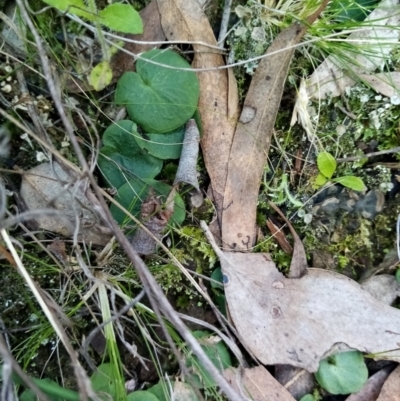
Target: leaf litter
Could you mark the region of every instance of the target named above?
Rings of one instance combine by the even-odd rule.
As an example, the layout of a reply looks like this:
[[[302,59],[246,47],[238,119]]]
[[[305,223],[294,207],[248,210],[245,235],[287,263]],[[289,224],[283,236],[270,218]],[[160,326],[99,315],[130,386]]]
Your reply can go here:
[[[317,269],[305,269],[305,256],[299,238],[289,224],[295,243],[292,267],[289,278],[285,278],[276,268],[268,254],[219,252],[223,271],[228,281],[224,286],[231,315],[244,345],[262,362],[268,364],[288,364],[315,371],[320,359],[328,355],[337,343],[365,352],[378,353],[397,348],[398,311],[374,299],[356,283],[342,275]],[[224,248],[245,251],[250,250],[255,242],[255,201],[260,183],[258,171],[265,164],[270,138],[264,131],[270,132],[273,127],[292,51],[285,51],[286,56],[268,64],[268,74],[263,76],[261,66],[259,76],[253,78],[254,86],[260,86],[259,91],[250,92],[235,132],[238,112],[236,83],[231,70],[199,72],[201,90],[200,109],[203,125],[202,146],[208,172],[211,178],[211,190],[217,210],[218,229],[212,232],[222,235]],[[73,196],[67,199],[84,207],[80,209],[76,206],[73,214],[66,214],[67,220],[61,218],[57,225],[46,225],[42,218],[38,219],[40,227],[68,236],[73,236],[77,215],[83,222],[79,238],[96,243],[96,234],[84,230],[87,221],[94,222],[93,216],[87,216],[87,188],[71,184],[76,180],[54,163],[41,170],[28,170],[28,176],[42,175],[42,179],[32,184],[32,180],[23,179],[27,198],[36,191],[42,199],[30,205],[31,208],[41,208],[56,204],[56,209],[64,214],[66,205],[59,204],[58,200],[38,191],[38,187],[47,187],[47,181],[52,181],[50,193],[63,193],[73,187]],[[158,0],[157,5],[165,34],[170,39],[202,40],[211,44],[216,44],[209,22],[194,2],[170,1]],[[256,388],[263,388],[260,394],[249,390],[252,398],[263,400],[274,389],[279,395],[276,399],[292,399],[272,377],[267,387],[266,368],[245,369],[245,388],[257,382]],[[222,56],[201,45],[194,45],[197,51],[193,63],[194,67],[212,67],[224,65]],[[296,44],[303,33],[293,24],[268,51],[285,49],[289,43]],[[153,195],[149,194],[141,210],[143,220],[147,217],[160,207]],[[250,167],[243,168],[243,160],[235,160],[248,148],[251,156],[255,148],[259,148]],[[397,78],[383,75],[370,81],[371,86],[381,87],[380,92],[388,90],[383,83]],[[271,104],[261,99],[261,92],[267,87],[260,80],[270,81],[273,73],[273,86],[263,95]],[[146,227],[155,233],[168,219],[162,219],[162,223],[156,222],[157,229]],[[103,226],[92,225],[89,230],[102,232]],[[249,182],[244,181],[250,171],[255,177]],[[398,356],[380,355],[395,360],[399,360]],[[260,106],[268,103],[259,117]],[[61,187],[54,186],[56,181],[61,181]],[[264,119],[264,114],[271,114],[268,119]],[[156,2],[152,0],[153,14]],[[244,388],[241,381],[237,389]],[[238,178],[242,185],[233,182]],[[250,142],[243,146],[245,138]],[[196,187],[196,183],[190,178],[192,185]],[[234,221],[235,210],[238,223]],[[252,199],[248,200],[246,190]]]

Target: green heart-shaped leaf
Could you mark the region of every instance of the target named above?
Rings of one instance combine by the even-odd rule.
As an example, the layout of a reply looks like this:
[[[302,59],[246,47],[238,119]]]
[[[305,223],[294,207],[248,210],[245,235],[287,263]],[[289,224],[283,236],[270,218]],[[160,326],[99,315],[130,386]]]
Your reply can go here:
[[[136,66],[136,72],[125,72],[118,82],[115,97],[116,103],[125,105],[131,118],[147,132],[156,133],[165,133],[170,132],[182,126],[187,120],[193,116],[197,106],[199,95],[199,84],[196,74],[192,71],[184,71],[153,64],[145,60],[147,60],[178,68],[191,68],[186,60],[172,51],[155,49],[143,54]]]
[[[328,152],[320,152],[317,158],[317,163],[319,171],[326,177],[329,179],[331,178],[336,169],[337,165],[336,161],[332,155]]]
[[[185,132],[185,127],[183,126],[172,132],[163,134],[157,134],[147,133],[142,136],[135,136],[135,140],[142,149],[147,151],[150,154],[160,159],[176,159],[180,158]]]
[[[118,188],[134,177],[145,178],[154,178],[161,170],[163,161],[150,155],[139,147],[135,139],[139,135],[136,130],[136,124],[128,120],[121,120],[107,128],[103,136],[103,142],[104,146],[100,149],[99,161],[98,162],[100,170],[105,177],[109,185]]]
[[[159,401],[159,400],[155,395],[148,391],[140,390],[139,391],[135,391],[127,396],[127,401]]]
[[[156,195],[161,196],[162,201],[165,201],[172,188],[172,187],[167,184],[150,179],[145,179],[141,180],[137,179],[133,179],[120,187],[115,198],[118,202],[137,218],[140,214],[141,205],[148,195],[151,187],[153,189]],[[186,215],[184,202],[177,192],[174,199],[174,213],[171,219],[176,224],[180,224],[185,220]],[[110,208],[111,213],[116,221],[120,224],[131,224],[131,220],[118,207],[113,204]]]
[[[143,32],[143,26],[141,18],[139,14],[131,5],[126,4],[122,4],[114,3],[116,4],[111,4],[99,12],[99,15],[101,24],[106,26],[111,29],[119,32],[135,34],[139,34]]]
[[[315,375],[316,378],[319,384],[331,394],[347,394],[354,393],[360,390],[368,378],[368,371],[362,354],[358,351],[351,351],[337,354],[329,357],[321,361],[319,368]]]

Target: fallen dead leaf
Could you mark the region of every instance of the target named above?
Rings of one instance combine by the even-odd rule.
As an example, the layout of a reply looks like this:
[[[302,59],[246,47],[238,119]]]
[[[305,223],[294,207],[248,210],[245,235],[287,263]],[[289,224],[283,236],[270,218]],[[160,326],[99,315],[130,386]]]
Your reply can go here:
[[[390,375],[384,384],[378,397],[377,401],[400,401],[400,366],[398,366]]]
[[[293,401],[295,400],[287,390],[262,366],[258,366],[250,369],[243,369],[243,373],[236,368],[230,368],[224,371],[224,376],[234,389],[244,395],[248,399],[256,401]]]
[[[150,255],[156,253],[157,239],[161,241],[163,233],[167,226],[168,222],[174,211],[174,202],[166,202],[167,206],[167,209],[162,209],[162,204],[160,198],[156,196],[151,190],[146,200],[142,203],[140,219],[143,224],[153,235],[152,237],[142,226],[138,227],[131,242],[137,252],[142,255]],[[174,199],[175,194],[175,190],[173,190],[172,199]]]
[[[359,74],[364,73],[371,72],[378,68],[387,57],[399,40],[400,34],[399,29],[392,29],[400,24],[400,14],[392,12],[398,5],[398,0],[383,0],[365,20],[375,27],[371,28],[366,28],[350,34],[346,40],[360,44],[360,49],[353,52],[344,52],[343,59],[347,58],[354,61],[352,64],[340,62],[333,54],[323,61],[307,80],[307,92],[309,96],[319,99],[324,99],[328,96],[334,97],[344,93],[345,88],[354,85]]]
[[[346,401],[376,401],[382,388],[392,369],[390,367],[384,368],[379,371],[370,377],[369,378],[363,387],[359,392],[352,394],[348,397],[347,397]]]
[[[396,279],[394,275],[384,274],[372,276],[361,284],[362,288],[367,291],[373,296],[386,304],[391,305],[400,295],[400,283]]]
[[[399,96],[400,86],[400,72],[390,72],[388,73],[380,73],[372,75],[362,74],[359,76],[361,80],[365,81],[368,84],[377,92],[385,96],[390,98],[394,96]]]
[[[215,70],[198,72],[200,88],[199,111],[202,123],[202,135],[201,142],[206,168],[211,180],[211,193],[217,213],[217,219],[218,223],[215,232],[219,238],[223,204],[223,197],[227,174],[229,155],[236,124],[238,111],[238,97],[236,81],[232,70]],[[158,0],[158,5],[161,17],[161,22],[166,36],[169,40],[200,41],[217,47],[215,36],[207,18],[198,3],[193,0]],[[224,59],[218,50],[199,44],[193,44],[194,56],[192,67],[197,68],[216,68],[225,65]]]
[[[86,179],[77,181],[72,172],[70,173],[62,168],[58,163],[43,163],[23,173],[21,188],[20,192],[29,210],[46,209],[54,209],[60,213],[55,216],[48,216],[44,215],[36,218],[35,219],[41,229],[51,231],[67,237],[73,236],[76,223],[79,222],[79,231],[78,240],[100,245],[104,245],[110,240],[111,236],[109,229],[101,225],[96,212],[94,211],[93,204],[94,197],[89,188]]]
[[[308,27],[296,22],[279,34],[267,50],[266,57],[261,60],[251,82],[236,129],[229,157],[228,172],[224,194],[222,220],[222,241],[225,249],[239,251],[248,250],[254,246],[256,238],[256,210],[261,179],[267,157],[274,126],[291,60],[294,53],[294,45],[298,44]],[[328,1],[324,1],[320,8],[311,16],[306,21],[311,24],[326,5]]]
[[[327,356],[335,344],[343,344],[350,348],[374,354],[383,353],[376,357],[400,361],[400,352],[388,352],[398,348],[400,337],[400,311],[374,298],[353,280],[334,272],[309,268],[306,275],[298,279],[289,279],[277,270],[269,255],[261,253],[255,254],[224,252],[221,261],[223,273],[226,277],[225,292],[230,313],[242,341],[261,362],[268,365],[289,364],[314,372],[318,369],[319,361]]]

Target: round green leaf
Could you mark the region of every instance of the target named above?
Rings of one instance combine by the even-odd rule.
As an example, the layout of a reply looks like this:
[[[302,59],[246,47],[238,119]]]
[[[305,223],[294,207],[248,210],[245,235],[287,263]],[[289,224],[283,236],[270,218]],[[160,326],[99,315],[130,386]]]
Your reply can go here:
[[[211,361],[221,372],[232,365],[231,357],[225,343],[221,340],[217,342],[214,339],[215,336],[205,331],[196,331],[192,333],[198,340],[204,351]],[[192,376],[192,384],[200,388],[208,388],[216,386],[216,382],[209,372],[204,367],[196,356],[192,356],[188,361],[188,366],[191,367],[194,372]]]
[[[351,351],[337,354],[321,361],[319,368],[315,375],[316,379],[321,386],[331,394],[347,394],[354,393],[360,390],[368,379],[368,371],[362,354],[358,351]]]
[[[170,132],[184,125],[188,119],[192,117],[196,109],[199,96],[199,84],[196,74],[192,71],[185,71],[168,68],[150,63],[145,60],[151,60],[155,62],[179,68],[191,68],[186,60],[173,51],[155,49],[143,54],[136,66],[136,72],[125,72],[118,82],[115,97],[116,103],[125,105],[131,118],[147,132],[156,133],[165,133]]]
[[[155,395],[148,391],[139,390],[129,394],[127,397],[127,401],[159,401],[157,397]]]
[[[155,194],[161,196],[162,201],[165,201],[172,188],[172,187],[164,183],[149,179],[145,179],[141,180],[137,179],[133,179],[120,187],[116,196],[115,199],[117,201],[128,210],[137,218],[140,214],[141,205],[148,195],[151,187],[155,193]],[[175,224],[180,224],[185,220],[186,215],[184,202],[177,192],[174,199],[175,203],[174,208],[174,213],[171,219]],[[131,224],[131,220],[118,208],[113,204],[110,208],[111,213],[115,220],[120,224]]]
[[[153,178],[161,171],[162,165],[162,161],[150,155],[139,147],[135,139],[139,135],[136,130],[136,124],[128,120],[121,120],[107,128],[103,136],[103,142],[104,146],[100,149],[100,153],[98,162],[100,170],[105,177],[109,185],[118,188],[134,177],[145,178]]]
[[[108,6],[99,12],[100,22],[102,24],[113,30],[124,33],[139,34],[143,32],[143,24],[141,18],[139,14],[131,5],[125,4],[121,4],[115,3]]]
[[[346,187],[356,191],[362,191],[366,188],[363,182],[360,178],[353,176],[344,176],[342,177],[336,178],[331,181],[336,182]]]
[[[336,161],[332,155],[330,153],[326,152],[320,152],[317,158],[317,162],[318,168],[321,174],[322,174],[329,179],[331,178],[336,169],[337,165]]]
[[[146,151],[153,156],[163,160],[168,159],[176,159],[180,158],[185,132],[185,127],[181,127],[169,133],[162,134],[158,134],[146,133],[141,136],[135,136],[135,139],[141,149],[146,150]]]

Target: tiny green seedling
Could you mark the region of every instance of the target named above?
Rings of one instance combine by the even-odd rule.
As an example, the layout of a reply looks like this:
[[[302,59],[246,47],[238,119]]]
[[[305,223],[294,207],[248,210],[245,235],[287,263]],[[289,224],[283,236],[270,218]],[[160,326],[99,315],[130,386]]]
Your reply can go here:
[[[337,163],[333,156],[328,152],[320,152],[317,158],[317,164],[319,172],[315,180],[314,185],[317,189],[330,181],[340,184],[348,188],[352,189],[356,191],[362,191],[366,188],[363,182],[360,178],[353,176],[347,176],[332,178],[335,172],[337,167]]]

